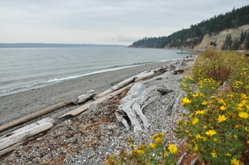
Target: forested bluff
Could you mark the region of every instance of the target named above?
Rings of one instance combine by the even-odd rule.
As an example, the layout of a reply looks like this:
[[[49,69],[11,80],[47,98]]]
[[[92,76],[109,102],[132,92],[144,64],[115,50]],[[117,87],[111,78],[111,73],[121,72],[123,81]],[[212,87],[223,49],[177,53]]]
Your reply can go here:
[[[135,42],[128,47],[154,48],[175,48],[196,49],[201,50],[211,48],[222,50],[230,50],[249,49],[249,5],[246,6],[242,7],[223,14],[218,15],[194,25],[191,25],[190,28],[180,30],[168,36],[156,37],[146,37]]]

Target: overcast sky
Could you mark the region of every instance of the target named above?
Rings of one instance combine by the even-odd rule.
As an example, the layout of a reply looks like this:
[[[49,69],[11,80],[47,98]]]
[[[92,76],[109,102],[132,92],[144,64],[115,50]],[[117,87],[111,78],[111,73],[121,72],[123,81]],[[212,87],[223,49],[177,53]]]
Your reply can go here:
[[[213,16],[230,11],[234,8],[238,8],[249,4],[249,0],[0,0],[0,43],[33,42],[56,43],[85,43],[108,44],[119,44],[128,45],[137,40],[147,36],[166,36],[178,30],[190,27],[190,25],[198,23]]]

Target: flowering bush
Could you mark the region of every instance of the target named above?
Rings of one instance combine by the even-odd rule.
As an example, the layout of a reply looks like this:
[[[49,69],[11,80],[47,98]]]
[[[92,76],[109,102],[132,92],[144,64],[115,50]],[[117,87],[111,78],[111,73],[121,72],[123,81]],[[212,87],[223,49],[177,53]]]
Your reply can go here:
[[[191,151],[197,152],[200,158],[207,164],[229,164],[238,165],[244,162],[249,162],[249,80],[249,58],[242,54],[238,55],[234,52],[224,52],[206,51],[198,57],[192,71],[193,71],[193,77],[185,77],[180,85],[187,95],[182,100],[182,106],[186,106],[190,113],[187,117],[183,115],[182,119],[178,121],[178,127],[177,132],[180,137],[188,137],[188,149]]]
[[[130,151],[127,151],[123,150],[118,154],[120,155],[111,154],[113,155],[108,155],[106,160],[106,164],[114,165],[119,164],[128,164],[126,165],[135,164],[144,164],[151,165],[156,164],[154,165],[161,164],[167,164],[171,165],[176,163],[174,157],[173,157],[177,152],[177,147],[173,144],[166,145],[167,143],[165,139],[164,138],[164,133],[160,133],[152,136],[152,142],[148,144],[143,144],[138,146],[134,146],[134,139],[127,139],[127,143],[128,142],[130,147]]]

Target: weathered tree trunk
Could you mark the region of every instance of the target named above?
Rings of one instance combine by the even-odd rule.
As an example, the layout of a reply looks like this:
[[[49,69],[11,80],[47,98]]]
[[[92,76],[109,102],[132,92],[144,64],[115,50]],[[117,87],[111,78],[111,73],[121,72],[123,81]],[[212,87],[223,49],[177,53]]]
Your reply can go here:
[[[55,121],[53,119],[49,118],[46,118],[39,121],[14,131],[1,137],[0,138],[0,156],[15,149],[18,146],[26,141],[27,139],[40,133],[48,130],[52,128],[54,124]]]
[[[127,124],[129,123],[126,119],[126,114],[129,119],[132,127],[134,127],[134,132],[142,131],[142,127],[146,129],[149,127],[149,122],[148,120],[143,113],[143,109],[154,101],[159,99],[162,93],[166,94],[170,92],[170,90],[167,90],[165,87],[161,86],[152,86],[148,88],[147,88],[145,84],[139,82],[134,84],[134,86],[130,89],[125,97],[121,99],[121,103],[118,109],[115,113],[116,116],[119,121],[123,123],[126,128],[126,129],[130,129],[130,126]],[[140,119],[142,122],[142,124],[140,124]]]

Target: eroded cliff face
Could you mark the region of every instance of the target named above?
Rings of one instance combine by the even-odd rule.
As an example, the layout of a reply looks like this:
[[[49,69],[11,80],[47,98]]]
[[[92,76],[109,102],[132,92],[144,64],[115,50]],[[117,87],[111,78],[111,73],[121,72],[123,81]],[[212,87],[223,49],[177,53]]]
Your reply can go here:
[[[210,35],[206,34],[203,38],[200,44],[196,45],[193,49],[197,50],[212,49],[216,49],[220,50],[223,48],[227,35],[229,35],[230,33],[232,41],[239,40],[241,35],[242,31],[247,33],[248,35],[249,31],[249,25],[244,25],[234,29],[229,29],[222,31],[217,34],[212,34]],[[245,42],[240,45],[240,48],[243,49]]]

